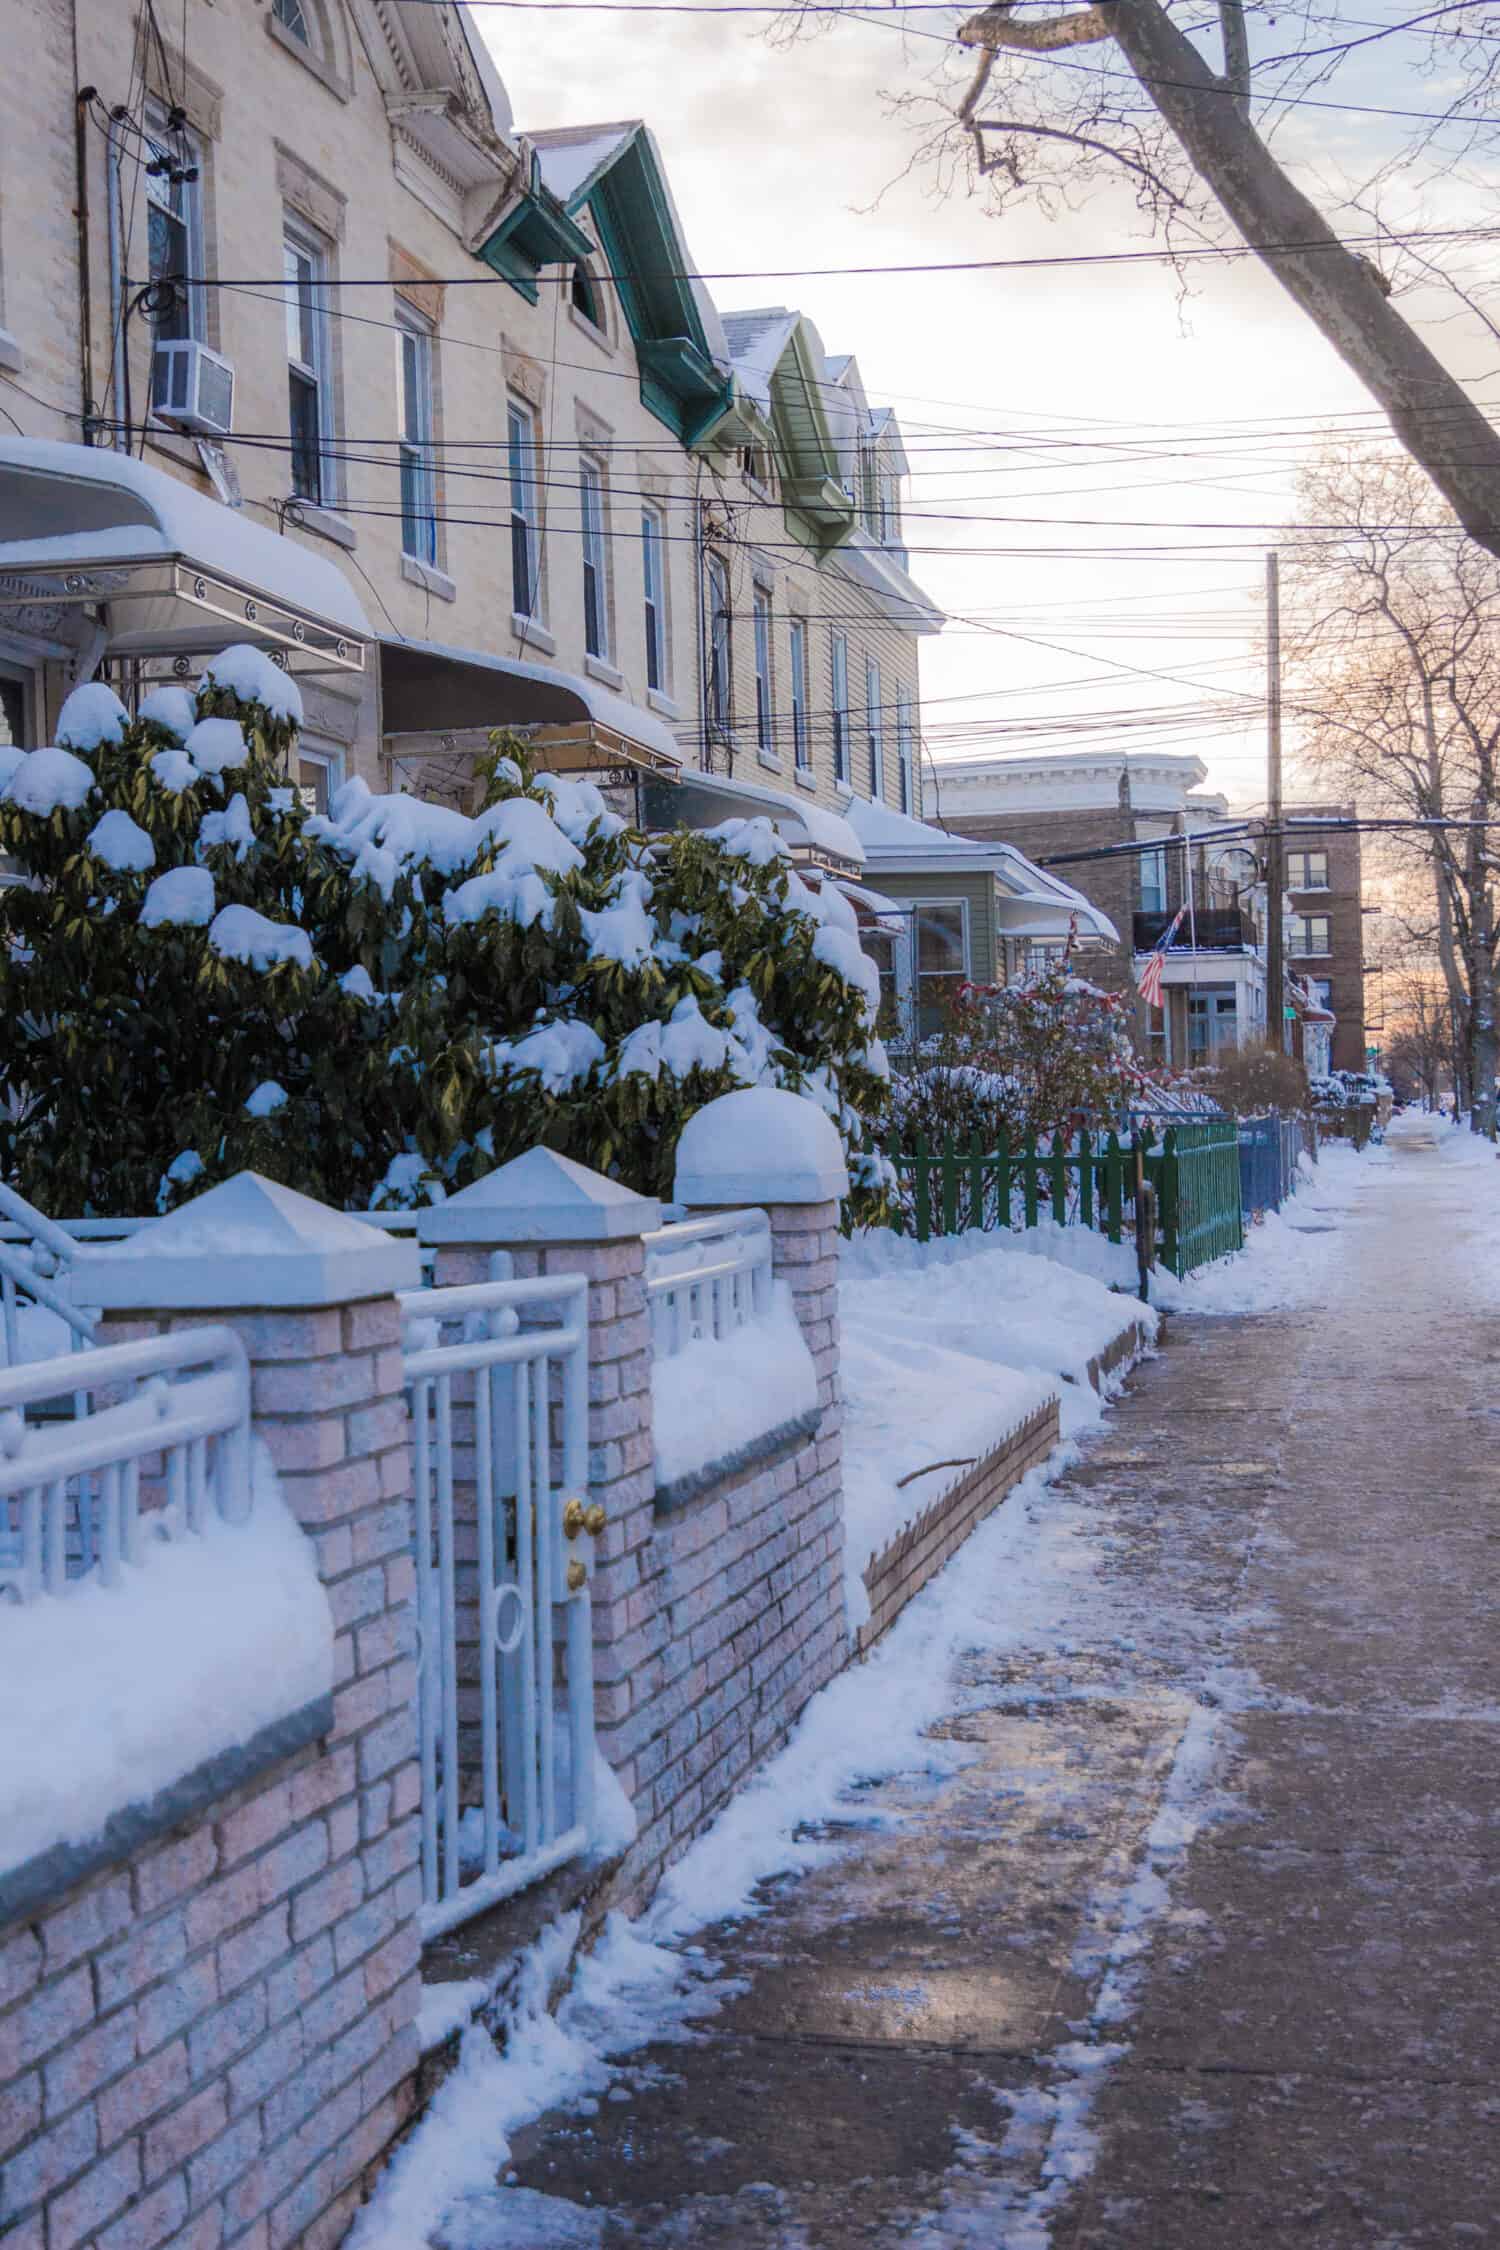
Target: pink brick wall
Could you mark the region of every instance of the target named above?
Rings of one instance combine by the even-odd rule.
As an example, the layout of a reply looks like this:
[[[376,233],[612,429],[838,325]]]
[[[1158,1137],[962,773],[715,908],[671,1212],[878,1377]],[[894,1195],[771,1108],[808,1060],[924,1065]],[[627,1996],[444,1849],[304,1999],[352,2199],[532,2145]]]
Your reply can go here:
[[[53,1901],[29,1922],[0,1929],[0,2230],[9,2250],[150,2250],[167,2243],[179,2250],[322,2250],[340,2240],[359,2198],[362,2176],[408,2117],[414,2097],[419,1954],[410,1492],[396,1304],[390,1297],[298,1315],[174,1314],[176,1326],[219,1318],[238,1328],[252,1357],[254,1418],[280,1469],[283,1493],[315,1544],[336,1630],[333,1730],[175,1830]],[[149,1315],[109,1320],[107,1342],[167,1324]]]

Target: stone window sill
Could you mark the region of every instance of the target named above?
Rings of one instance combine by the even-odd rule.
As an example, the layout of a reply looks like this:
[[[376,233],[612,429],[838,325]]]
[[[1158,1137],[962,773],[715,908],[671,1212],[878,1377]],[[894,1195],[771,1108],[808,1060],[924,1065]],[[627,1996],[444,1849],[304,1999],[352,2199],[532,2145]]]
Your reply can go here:
[[[681,716],[679,705],[668,695],[658,690],[649,688],[646,692],[646,701],[649,709],[669,719],[676,720]]]
[[[776,754],[757,748],[757,760],[760,765],[778,773],[782,771],[782,759]]]
[[[349,519],[332,509],[301,500],[293,500],[286,506],[285,519],[287,523],[326,539],[349,552],[357,547],[357,532]]]
[[[623,693],[626,685],[623,673],[604,659],[587,653],[583,662],[586,675],[597,680],[617,693]]]
[[[18,340],[9,330],[0,327],[0,372],[19,372],[24,364],[24,355]]]
[[[527,653],[533,651],[549,657],[555,656],[557,652],[556,638],[535,619],[528,619],[516,613],[512,613],[512,631]]]
[[[814,772],[809,769],[798,767],[794,773],[794,779],[797,785],[807,790],[815,792],[817,787],[817,781]]]
[[[457,590],[456,583],[445,573],[433,566],[403,552],[401,559],[401,571],[404,580],[422,588],[435,597],[447,602],[456,600]]]

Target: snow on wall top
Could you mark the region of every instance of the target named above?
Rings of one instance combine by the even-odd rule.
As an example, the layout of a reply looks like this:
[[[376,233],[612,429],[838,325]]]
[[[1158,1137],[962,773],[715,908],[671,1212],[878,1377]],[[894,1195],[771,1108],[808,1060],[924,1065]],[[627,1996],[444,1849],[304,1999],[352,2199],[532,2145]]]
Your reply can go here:
[[[815,1203],[842,1200],[849,1186],[842,1143],[833,1122],[813,1100],[785,1089],[761,1086],[728,1093],[708,1103],[690,1118],[678,1142],[674,1197],[684,1205],[755,1205],[761,1203]]]

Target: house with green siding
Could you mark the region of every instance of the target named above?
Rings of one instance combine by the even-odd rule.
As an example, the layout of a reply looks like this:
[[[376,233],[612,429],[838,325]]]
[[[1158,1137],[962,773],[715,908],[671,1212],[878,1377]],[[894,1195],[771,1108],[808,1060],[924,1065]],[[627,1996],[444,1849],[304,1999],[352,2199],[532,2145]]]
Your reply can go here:
[[[958,836],[863,797],[854,797],[844,814],[864,853],[862,882],[882,900],[881,926],[864,934],[865,947],[878,960],[885,994],[903,1023],[924,1035],[938,1027],[947,998],[963,983],[1008,983],[1037,972],[1069,951],[1085,976],[1092,956],[1120,948],[1119,933],[1106,915],[1076,890],[1008,844]]]

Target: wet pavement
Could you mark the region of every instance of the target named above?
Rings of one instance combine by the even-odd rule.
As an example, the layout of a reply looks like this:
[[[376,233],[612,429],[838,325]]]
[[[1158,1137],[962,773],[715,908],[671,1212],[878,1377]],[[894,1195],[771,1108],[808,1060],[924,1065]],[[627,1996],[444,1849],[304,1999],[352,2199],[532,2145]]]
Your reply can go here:
[[[757,1919],[701,1934],[735,1985],[699,2044],[648,2050],[594,2114],[552,2114],[517,2137],[507,2191],[449,2219],[448,2250],[720,2244],[748,2249],[1239,2250],[1250,2244],[1337,2250],[1433,2250],[1500,2243],[1500,2030],[1495,1959],[1500,1912],[1500,1738],[1495,1591],[1500,1579],[1500,1267],[1471,1174],[1414,1145],[1397,1150],[1339,1225],[1318,1300],[1291,1314],[1174,1322],[1170,1338],[1044,1505],[1092,1563],[1064,1632],[1040,1619],[1035,1647],[963,1659],[945,1735],[967,1751],[961,1770],[907,1774],[869,1793],[897,1824],[856,1830],[831,1864],[772,1888]],[[1314,1185],[1300,1200],[1299,1225],[1328,1226]]]

